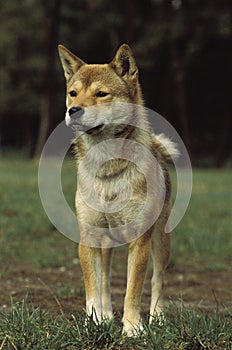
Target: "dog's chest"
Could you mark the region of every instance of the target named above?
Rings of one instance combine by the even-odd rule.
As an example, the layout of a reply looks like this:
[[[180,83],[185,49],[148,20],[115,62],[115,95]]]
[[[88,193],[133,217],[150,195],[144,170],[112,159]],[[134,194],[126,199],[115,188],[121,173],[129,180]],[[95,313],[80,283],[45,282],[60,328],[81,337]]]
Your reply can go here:
[[[116,200],[118,201],[120,200],[124,202],[126,199],[131,198],[137,196],[142,196],[146,191],[146,180],[143,174],[137,170],[136,166],[130,162],[124,160],[118,159],[114,159],[116,160],[106,162],[102,167],[95,172],[95,176],[90,181],[89,176],[90,174],[87,168],[84,179],[83,177],[83,182],[88,183],[88,179],[89,179],[93,190],[101,201],[111,202]]]
[[[112,203],[116,203],[121,204],[130,198],[133,192],[133,187],[132,187],[130,179],[125,176],[122,176],[118,177],[101,179],[103,178],[96,178],[95,181],[95,186],[94,190],[95,190],[100,202],[103,203],[105,202],[106,205],[112,205]]]

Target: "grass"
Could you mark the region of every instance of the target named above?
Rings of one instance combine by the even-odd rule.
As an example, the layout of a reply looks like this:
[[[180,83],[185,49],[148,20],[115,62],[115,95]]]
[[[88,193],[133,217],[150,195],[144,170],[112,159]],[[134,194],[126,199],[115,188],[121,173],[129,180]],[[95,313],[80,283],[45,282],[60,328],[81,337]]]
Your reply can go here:
[[[201,349],[216,350],[227,350],[231,349],[232,333],[232,324],[228,319],[223,317],[217,312],[210,315],[197,313],[183,308],[180,308],[173,304],[167,311],[168,317],[164,320],[162,326],[155,318],[150,326],[145,322],[143,323],[144,331],[138,332],[137,337],[131,338],[126,337],[121,334],[121,328],[116,320],[96,324],[91,317],[87,317],[82,313],[77,314],[68,319],[64,316],[52,317],[48,313],[35,308],[24,301],[17,304],[12,303],[10,312],[6,313],[0,313],[0,349],[10,349],[37,350],[46,349],[59,350],[63,349],[70,350],[96,350],[100,349],[104,350],[117,349],[159,350],[168,349],[173,350],[182,349],[197,350]]]
[[[76,245],[57,232],[49,221],[42,207],[39,196],[37,182],[37,163],[23,159],[13,158],[0,160],[0,262],[6,262],[6,260],[21,261],[37,266],[62,266],[68,259],[72,260],[76,255]],[[173,233],[172,246],[173,259],[177,261],[184,260],[186,256],[190,257],[189,262],[201,259],[214,266],[224,264],[225,260],[230,258],[232,249],[231,230],[232,220],[231,213],[232,191],[231,180],[232,172],[231,168],[223,170],[194,170],[194,181],[191,202],[184,217]],[[75,169],[73,162],[68,159],[65,164],[62,174],[63,190],[69,204],[74,208],[74,193],[76,184]],[[23,251],[19,248],[23,244]]]
[[[164,325],[160,325],[155,319],[151,326],[144,322],[144,332],[134,339],[127,338],[121,335],[121,326],[118,320],[119,316],[114,321],[97,325],[93,321],[91,317],[86,319],[84,313],[77,313],[68,318],[62,313],[57,316],[34,306],[26,299],[20,302],[12,302],[11,308],[0,311],[0,349],[37,349],[42,350],[71,349],[131,349],[159,349],[183,350],[208,349],[227,350],[232,349],[232,338],[231,314],[228,309],[226,318],[217,309],[213,312],[209,313],[185,309],[181,303],[177,305],[173,304],[167,309],[167,317]],[[37,181],[37,163],[28,160],[11,157],[0,159],[0,262],[1,266],[0,279],[7,276],[12,266],[23,264],[30,267],[35,273],[44,269],[55,268],[68,270],[76,258],[76,244],[59,234],[50,223],[41,205],[38,192]],[[231,230],[232,223],[231,212],[232,192],[231,179],[232,169],[216,170],[208,170],[196,169],[194,173],[193,193],[189,207],[182,221],[173,233],[172,246],[172,264],[200,264],[202,269],[206,271],[218,271],[231,268],[231,253],[232,249]],[[74,199],[74,192],[76,181],[74,163],[67,159],[62,174],[62,181],[65,195],[69,204],[73,207]],[[84,298],[83,285],[77,290],[73,290],[73,284],[61,282],[54,290],[57,298],[68,297],[73,298],[80,297]]]
[[[76,245],[68,240],[57,232],[49,221],[44,211],[39,198],[37,174],[37,163],[25,160],[14,158],[5,160],[0,160],[0,223],[0,263],[6,263],[7,261],[16,262],[24,262],[38,267],[51,266],[62,266],[68,259],[72,260],[76,255]],[[66,187],[69,188],[70,181],[69,172],[69,166],[67,163],[67,182]],[[73,185],[75,182],[75,175],[73,172]],[[70,190],[70,202],[73,194]]]
[[[50,349],[48,350],[63,349],[72,350],[76,349],[87,350],[108,349],[159,350],[163,349],[178,350],[182,349],[191,350],[207,349],[210,350],[227,350],[231,349],[232,341],[232,325],[230,319],[224,317],[219,313],[215,312],[210,315],[189,310],[172,305],[169,310],[170,314],[161,326],[154,318],[153,324],[149,325],[145,322],[143,323],[144,331],[137,334],[136,338],[127,338],[121,334],[121,327],[117,320],[96,324],[91,317],[87,317],[82,313],[74,314],[70,320],[63,316],[52,317],[49,313],[28,305],[24,300],[19,304],[12,304],[10,312],[4,313],[0,312],[0,349],[15,349],[32,350]]]
[[[181,259],[187,256],[190,263],[200,259],[204,263],[211,264],[211,266],[222,265],[226,260],[231,258],[232,245],[231,234],[231,230],[232,218],[231,214],[232,192],[232,182],[231,184],[232,173],[232,169],[216,170],[209,170],[195,169],[193,172],[193,190],[191,200],[189,206],[185,215],[181,222],[174,231],[172,240],[173,244],[173,255]]]

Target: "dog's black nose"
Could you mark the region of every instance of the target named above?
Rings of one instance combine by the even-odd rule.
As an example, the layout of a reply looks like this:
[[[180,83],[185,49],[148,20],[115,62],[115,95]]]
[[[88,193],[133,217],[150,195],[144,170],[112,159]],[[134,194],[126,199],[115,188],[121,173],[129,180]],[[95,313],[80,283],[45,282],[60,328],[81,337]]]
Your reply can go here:
[[[75,107],[71,107],[69,110],[69,114],[70,118],[72,116],[73,119],[77,119],[78,118],[84,113],[84,109],[81,107],[77,106]]]

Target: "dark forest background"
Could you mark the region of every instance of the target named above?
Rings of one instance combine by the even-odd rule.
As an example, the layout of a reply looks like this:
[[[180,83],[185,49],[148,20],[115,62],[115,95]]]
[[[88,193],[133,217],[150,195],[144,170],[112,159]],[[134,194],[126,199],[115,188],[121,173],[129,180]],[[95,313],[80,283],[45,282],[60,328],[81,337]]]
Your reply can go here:
[[[3,158],[10,150],[21,150],[29,157],[38,156],[49,134],[64,117],[65,107],[65,83],[57,52],[57,44],[61,43],[89,63],[107,63],[113,58],[115,51],[121,43],[126,42],[132,47],[140,69],[140,77],[147,106],[159,113],[172,123],[183,139],[195,165],[220,167],[231,163],[232,140],[231,136],[232,106],[232,0],[123,0],[112,1],[102,0],[6,0],[0,0],[0,154]]]

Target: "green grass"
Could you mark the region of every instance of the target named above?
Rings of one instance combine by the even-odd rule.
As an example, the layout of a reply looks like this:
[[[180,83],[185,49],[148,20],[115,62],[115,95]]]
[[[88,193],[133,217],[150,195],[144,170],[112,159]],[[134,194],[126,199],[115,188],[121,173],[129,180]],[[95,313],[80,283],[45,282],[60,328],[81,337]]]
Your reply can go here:
[[[55,317],[48,313],[36,308],[26,300],[19,303],[12,303],[11,309],[0,312],[0,349],[37,349],[41,350],[68,349],[95,349],[145,349],[172,350],[179,349],[188,350],[203,349],[232,350],[232,336],[231,315],[228,310],[228,317],[223,316],[218,310],[209,314],[198,311],[188,310],[181,306],[171,305],[167,312],[167,319],[162,327],[155,319],[150,327],[145,321],[144,326],[145,331],[135,339],[130,339],[121,335],[121,326],[117,320],[112,322],[95,325],[91,318],[85,319],[84,314],[79,313],[68,319],[62,314]],[[38,193],[37,178],[37,163],[21,158],[12,157],[0,160],[0,278],[7,275],[9,267],[20,264],[28,265],[33,271],[37,272],[45,268],[68,268],[76,257],[76,244],[70,241],[55,230],[49,221],[42,207]],[[203,170],[195,169],[194,175],[193,193],[189,207],[185,216],[173,233],[172,244],[172,264],[201,264],[202,269],[210,271],[227,269],[231,268],[231,260],[232,244],[231,235],[232,219],[231,215],[232,189],[231,181],[232,175],[232,169],[219,170]],[[62,173],[62,181],[65,195],[69,204],[73,207],[76,182],[74,162],[67,160]],[[84,297],[83,286],[74,291],[73,285],[61,282],[53,291],[58,298],[67,297],[75,298],[79,296]]]
[[[22,301],[21,303],[12,304],[10,312],[6,313],[0,313],[0,349],[8,349],[39,350],[43,349],[58,350],[64,349],[69,350],[96,350],[100,349],[108,350],[112,349],[145,350],[162,350],[166,349],[175,350],[179,349],[194,350],[204,349],[209,350],[227,350],[231,349],[232,343],[232,324],[229,319],[223,317],[216,311],[213,315],[201,314],[172,305],[166,313],[170,315],[160,324],[155,318],[150,326],[145,322],[143,323],[144,331],[138,332],[136,337],[130,338],[126,337],[121,334],[121,328],[117,320],[110,321],[97,324],[94,322],[92,317],[87,317],[82,313],[77,314],[68,319],[61,315],[55,318],[51,317],[48,313],[35,308]]]
[[[38,267],[51,266],[62,266],[68,259],[70,260],[76,256],[76,245],[68,240],[55,230],[46,215],[41,204],[38,190],[37,169],[38,166],[36,162],[15,158],[11,159],[0,159],[0,259],[0,263],[6,263],[7,261],[16,262],[24,262]],[[75,172],[70,180],[69,171],[69,161],[66,168],[63,173],[67,175],[67,180],[65,185],[65,189],[75,184]],[[69,202],[73,201],[74,186],[69,192]]]
[[[232,255],[232,244],[231,233],[232,217],[231,213],[232,193],[232,169],[218,170],[204,170],[194,169],[193,174],[193,190],[191,200],[189,206],[185,215],[181,222],[174,231],[172,240],[173,248],[173,253],[174,259],[181,260],[185,260],[187,255],[189,263],[197,259],[204,261],[212,265],[222,265],[227,259],[231,259]]]
[[[19,261],[23,258],[25,262],[40,266],[59,266],[76,255],[76,249],[74,244],[57,232],[49,221],[42,207],[39,196],[37,182],[37,163],[23,159],[11,158],[9,159],[0,159],[0,262],[8,260]],[[232,176],[232,169],[218,170],[194,170],[193,192],[190,204],[184,217],[173,233],[172,246],[172,258],[176,261],[185,260],[187,255],[189,262],[199,259],[205,260],[211,266],[224,263],[226,259],[231,258],[232,245],[231,234],[232,218],[231,214],[232,192],[231,180]],[[65,164],[62,174],[63,189],[68,202],[73,209],[74,206],[74,197],[76,182],[74,162],[68,159]]]

